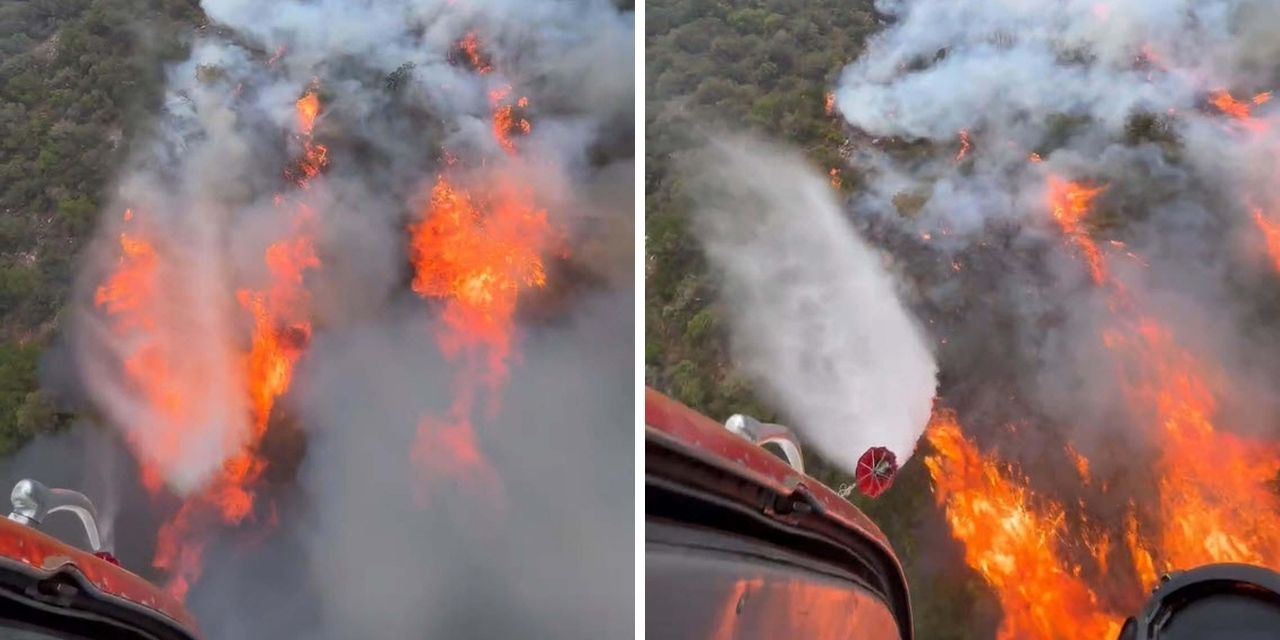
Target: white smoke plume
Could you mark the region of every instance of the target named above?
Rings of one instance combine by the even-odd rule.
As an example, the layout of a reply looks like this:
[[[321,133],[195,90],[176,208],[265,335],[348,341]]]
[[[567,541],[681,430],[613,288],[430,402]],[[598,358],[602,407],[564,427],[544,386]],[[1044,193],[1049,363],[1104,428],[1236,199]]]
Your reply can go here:
[[[830,184],[796,153],[745,139],[718,140],[684,164],[693,177],[692,192],[696,202],[695,230],[712,264],[723,274],[726,311],[736,362],[767,390],[803,435],[829,459],[852,473],[858,458],[871,446],[886,446],[903,462],[910,457],[929,419],[936,383],[937,366],[920,330],[899,299],[893,281],[876,252],[863,241],[842,214]]]

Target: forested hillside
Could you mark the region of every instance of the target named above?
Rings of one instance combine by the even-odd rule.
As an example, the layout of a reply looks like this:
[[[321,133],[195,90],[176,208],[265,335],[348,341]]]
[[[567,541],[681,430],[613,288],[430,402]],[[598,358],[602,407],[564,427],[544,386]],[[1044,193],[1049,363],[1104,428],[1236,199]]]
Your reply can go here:
[[[817,165],[834,168],[840,166],[839,151],[844,139],[838,119],[825,112],[825,95],[841,68],[856,56],[864,39],[879,27],[870,2],[845,3],[786,0],[732,3],[705,3],[688,0],[662,0],[647,4],[646,103],[647,369],[649,382],[668,389],[680,400],[716,415],[750,402],[750,395],[728,367],[714,309],[708,305],[710,290],[697,246],[684,230],[686,205],[678,176],[671,174],[670,155],[685,147],[692,130],[706,125],[753,129],[804,149]]]
[[[651,0],[646,5],[646,382],[718,420],[739,411],[774,420],[775,410],[760,402],[729,360],[722,308],[715,305],[716,283],[687,227],[689,203],[671,159],[705,131],[746,129],[803,150],[816,166],[832,171],[842,191],[858,189],[858,177],[840,158],[847,141],[838,116],[829,112],[825,97],[844,67],[859,55],[867,38],[884,26],[869,0],[765,0],[709,3],[692,0]],[[853,498],[885,531],[904,560],[912,590],[918,638],[990,638],[1000,612],[977,576],[967,569],[933,502],[921,452],[902,469],[892,491],[877,502]],[[811,449],[805,453],[812,474],[837,489],[851,480],[816,458]]]
[[[71,284],[77,255],[92,231],[100,206],[108,200],[113,173],[128,154],[129,146],[145,138],[146,116],[157,108],[163,87],[164,63],[186,57],[186,37],[204,20],[196,0],[0,0],[0,454],[12,451],[41,429],[55,428],[59,421],[53,401],[36,389],[39,357],[54,333]]]

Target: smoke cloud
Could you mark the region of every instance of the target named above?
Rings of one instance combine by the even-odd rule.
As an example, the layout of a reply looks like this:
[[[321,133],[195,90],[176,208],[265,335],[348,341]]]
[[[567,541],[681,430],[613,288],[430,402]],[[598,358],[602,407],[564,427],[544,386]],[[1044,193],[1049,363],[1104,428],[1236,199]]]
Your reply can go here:
[[[1269,90],[1280,76],[1255,28],[1280,20],[1272,4],[1261,2],[1062,2],[1044,6],[1003,3],[965,4],[915,0],[879,4],[890,24],[845,71],[833,95],[856,143],[848,160],[867,186],[850,205],[857,224],[905,258],[945,345],[943,359],[1012,378],[1013,394],[1059,422],[1087,432],[1117,419],[1120,355],[1101,346],[1100,335],[1116,316],[1110,288],[1093,286],[1079,249],[1055,220],[1051,181],[1066,180],[1101,190],[1084,225],[1097,239],[1110,276],[1153,315],[1172,325],[1183,347],[1224,367],[1232,381],[1214,390],[1228,395],[1276,366],[1274,350],[1241,334],[1251,315],[1240,294],[1257,296],[1256,274],[1267,269],[1267,245],[1254,212],[1266,220],[1276,213],[1276,112]],[[997,337],[979,321],[956,317],[963,310],[1005,327]],[[1275,404],[1269,391],[1246,401],[1254,407]],[[1228,410],[1255,415],[1239,428],[1256,426],[1256,411],[1236,406]]]
[[[604,0],[322,2],[203,1],[210,22],[192,34],[190,59],[169,69],[164,109],[119,178],[118,191],[80,273],[61,365],[48,382],[113,432],[85,445],[81,433],[40,441],[18,459],[25,476],[88,491],[109,519],[123,564],[183,595],[210,638],[497,637],[599,638],[624,636],[632,629],[633,217],[633,15]],[[521,289],[509,324],[477,313],[499,337],[460,335],[454,303],[418,291],[411,237],[423,220],[462,200],[475,210],[507,207],[552,231],[532,249],[542,260]],[[112,459],[118,464],[90,479],[43,475],[59,456]],[[493,280],[493,271],[458,285],[464,298]],[[164,555],[167,543],[195,553],[195,567],[183,553]],[[425,442],[427,418],[446,425]],[[458,200],[439,199],[446,177]],[[500,235],[494,222],[475,233]],[[492,253],[492,238],[473,245]]]
[[[687,171],[694,177],[691,190],[696,202],[695,228],[710,260],[724,276],[724,297],[736,362],[768,390],[800,431],[831,460],[852,472],[860,455],[872,446],[886,446],[904,462],[911,454],[928,421],[936,385],[937,366],[918,326],[900,301],[892,279],[879,258],[843,216],[830,185],[795,153],[741,138],[717,140],[685,162]]]

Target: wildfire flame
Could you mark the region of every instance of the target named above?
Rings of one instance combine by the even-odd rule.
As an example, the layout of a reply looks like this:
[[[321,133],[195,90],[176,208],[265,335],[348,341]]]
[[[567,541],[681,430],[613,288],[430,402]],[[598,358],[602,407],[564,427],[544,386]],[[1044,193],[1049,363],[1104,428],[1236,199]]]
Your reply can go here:
[[[1089,461],[1073,447],[1067,445],[1067,453],[1081,480],[1081,482],[1087,485],[1090,481],[1089,466]]]
[[[1210,98],[1210,103],[1223,114],[1238,120],[1246,120],[1251,117],[1253,108],[1267,103],[1273,97],[1271,92],[1260,93],[1248,100],[1239,100],[1233,97],[1229,91],[1220,90],[1213,93]]]
[[[1247,100],[1236,99],[1231,93],[1225,90],[1219,90],[1211,94],[1210,103],[1220,112],[1238,123],[1250,131],[1259,132],[1266,129],[1266,125],[1253,117],[1253,109],[1269,102],[1272,97],[1272,92],[1259,93]]]
[[[1276,271],[1280,272],[1280,225],[1265,216],[1261,209],[1254,209],[1252,216],[1255,224],[1263,236],[1267,253],[1271,260]]]
[[[250,321],[251,331],[248,351],[242,355],[244,391],[248,398],[250,432],[246,441],[202,489],[186,498],[173,516],[161,525],[152,564],[170,575],[167,591],[182,600],[203,571],[202,554],[218,523],[237,526],[254,516],[259,483],[267,465],[256,449],[266,433],[275,402],[289,390],[294,369],[307,348],[312,330],[308,297],[304,284],[306,272],[320,267],[311,231],[312,211],[300,203],[293,209],[293,234],[267,247],[264,258],[269,278],[265,288],[236,290],[236,299]],[[99,304],[109,311],[132,300],[118,291],[145,291],[136,283],[155,259],[154,251],[126,235],[122,237],[125,257],[133,262],[112,275],[99,291]],[[299,187],[305,188],[326,164],[326,149],[311,142],[311,134],[321,106],[314,85],[295,104],[298,126],[305,150]],[[154,394],[164,394],[164,376],[151,369],[144,388]],[[153,494],[159,493],[158,472],[144,463],[143,476]],[[152,400],[164,408],[181,400],[163,395]],[[182,439],[183,433],[165,433],[165,438]],[[277,197],[277,205],[285,206],[285,198]]]
[[[1064,234],[1080,251],[1087,265],[1091,277],[1095,284],[1100,284],[1107,278],[1102,253],[1096,243],[1091,239],[1083,222],[1092,207],[1094,200],[1104,191],[1104,187],[1089,188],[1081,184],[1063,180],[1051,175],[1048,181],[1048,199],[1053,218]]]
[[[971,148],[970,136],[968,130],[962,129],[959,133],[959,138],[961,146],[954,159],[956,163],[963,161],[968,154]]]
[[[518,297],[523,290],[545,287],[546,277],[541,254],[553,236],[545,212],[529,204],[529,196],[516,186],[500,182],[492,194],[475,196],[440,176],[434,185],[423,220],[411,229],[410,251],[415,270],[413,290],[423,297],[443,301],[443,326],[436,337],[446,358],[464,360],[449,421],[423,420],[412,456],[429,480],[439,474],[456,479],[465,474],[483,493],[495,493],[496,476],[479,452],[470,422],[478,386],[488,388],[492,412],[496,412],[498,391],[506,380]]]
[[[510,349],[510,339],[518,293],[525,288],[545,286],[546,277],[540,251],[546,245],[550,230],[545,212],[530,205],[514,186],[506,185],[498,189],[493,198],[478,198],[454,185],[441,175],[432,189],[427,212],[422,221],[411,230],[411,252],[416,271],[412,289],[422,296],[446,300],[443,319],[455,338],[445,343],[446,354],[454,354],[466,346],[479,345],[488,349],[491,368],[500,374]]]
[[[301,175],[295,179],[298,185],[305,188],[328,165],[328,147],[313,142],[313,132],[321,107],[317,84],[313,84],[295,104],[295,110],[299,134],[303,144],[304,154],[297,165]]]
[[[1075,638],[1115,638],[1121,625],[1118,618],[1098,611],[1098,597],[1067,564],[1057,543],[1065,532],[1063,506],[1035,495],[1024,486],[1026,480],[1006,473],[993,461],[985,457],[963,435],[954,415],[944,410],[937,412],[925,435],[936,452],[924,460],[935,484],[935,498],[943,508],[953,536],[964,544],[966,563],[979,572],[996,594],[1005,614],[997,638],[1063,638],[1064,622]]]
[[[94,291],[94,306],[102,312],[113,335],[124,345],[121,361],[123,383],[137,398],[142,414],[131,411],[128,415],[134,422],[125,435],[140,463],[143,485],[154,494],[164,491],[166,480],[183,477],[187,459],[210,447],[236,448],[242,435],[239,423],[223,425],[223,419],[244,403],[216,396],[221,386],[209,377],[219,363],[211,361],[225,354],[213,347],[207,355],[191,354],[184,343],[185,335],[165,325],[190,321],[181,311],[186,301],[165,291],[168,286],[188,274],[172,265],[172,256],[163,251],[152,238],[154,232],[143,217],[128,208],[123,215],[124,230],[118,236],[118,257],[113,269]]]
[[[1148,551],[1165,570],[1189,568],[1212,562],[1242,562],[1280,568],[1280,523],[1275,515],[1280,503],[1273,486],[1280,468],[1280,448],[1271,442],[1253,441],[1217,429],[1213,419],[1217,404],[1208,382],[1210,376],[1205,366],[1175,344],[1172,333],[1151,319],[1139,320],[1134,337],[1110,340],[1113,348],[1129,350],[1148,366],[1132,378],[1125,389],[1136,405],[1151,408],[1151,429],[1158,429],[1162,450],[1157,465],[1163,525],[1154,536],[1154,547]]]
[[[1280,467],[1280,445],[1247,439],[1218,429],[1214,422],[1217,402],[1213,390],[1214,371],[1178,345],[1172,332],[1140,309],[1119,284],[1108,279],[1104,260],[1079,224],[1099,190],[1049,178],[1054,215],[1065,235],[1078,245],[1098,284],[1114,298],[1111,309],[1118,313],[1113,326],[1101,335],[1102,343],[1125,365],[1117,368],[1123,393],[1160,449],[1154,464],[1158,498],[1139,507],[1134,501],[1123,524],[1124,563],[1117,564],[1109,532],[1069,526],[1065,506],[1031,492],[1027,480],[983,454],[962,434],[953,414],[939,411],[926,435],[935,452],[925,460],[954,537],[965,545],[965,560],[993,589],[1005,613],[999,635],[1003,638],[1115,637],[1118,619],[1115,610],[1130,611],[1124,604],[1102,602],[1098,594],[1151,589],[1159,573],[1217,562],[1246,562],[1280,569],[1280,498],[1273,489]],[[1082,487],[1091,485],[1089,461],[1069,444],[1064,452],[1076,468]],[[1083,546],[1085,566],[1077,562],[1068,544]],[[1080,579],[1082,575],[1097,576],[1093,589]]]
[[[465,35],[459,43],[459,48],[465,56],[472,69],[481,74],[487,74],[492,71],[492,67],[482,53],[478,35],[473,32]]]
[[[117,269],[96,289],[94,301],[96,306],[105,310],[108,315],[118,319],[116,326],[121,330],[150,329],[154,320],[138,312],[154,295],[158,258],[155,246],[139,235],[126,231],[119,235],[120,255]],[[152,354],[144,351],[127,360],[125,364],[126,371],[136,377],[154,369],[161,364],[154,361]],[[153,396],[154,406],[169,408],[168,414],[178,410],[177,399],[162,395]],[[133,222],[134,215],[131,209],[126,211],[123,217],[126,224]],[[148,391],[160,392],[149,387]]]
[[[486,170],[483,179],[468,187],[441,173],[433,186],[420,221],[410,228],[410,256],[415,270],[412,288],[421,297],[443,303],[437,341],[446,358],[461,364],[455,381],[454,400],[445,419],[428,416],[421,419],[411,458],[421,475],[420,500],[427,501],[427,491],[442,481],[452,481],[477,494],[500,500],[503,492],[499,476],[483,454],[473,424],[479,392],[487,390],[488,414],[496,416],[511,357],[517,305],[521,292],[544,287],[547,278],[542,255],[556,237],[544,211],[533,205],[532,191],[517,183],[516,177]],[[530,133],[531,124],[516,112],[528,107],[527,97],[512,101],[513,88],[502,84],[489,93],[494,139],[513,160],[518,157],[513,135]],[[474,33],[466,36],[460,45],[479,74],[491,72]],[[446,153],[447,166],[455,167],[459,160]]]
[[[492,109],[492,128],[494,136],[503,150],[512,155],[516,155],[516,149],[513,137],[517,135],[528,135],[532,129],[531,122],[517,114],[517,109],[523,110],[527,108],[529,103],[527,97],[520,97],[513,104],[510,100],[512,93],[512,86],[504,85],[490,92],[489,98]]]

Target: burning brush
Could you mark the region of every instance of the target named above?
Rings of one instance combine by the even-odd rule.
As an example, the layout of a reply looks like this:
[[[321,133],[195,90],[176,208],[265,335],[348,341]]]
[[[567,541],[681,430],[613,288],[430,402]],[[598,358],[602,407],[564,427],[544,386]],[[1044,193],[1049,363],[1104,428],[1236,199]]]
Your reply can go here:
[[[958,9],[920,0],[900,4],[891,23],[848,68],[833,93],[853,139],[911,141],[910,149],[860,144],[853,154],[870,181],[851,213],[893,250],[915,290],[954,383],[941,391],[938,409],[925,435],[932,448],[925,461],[951,533],[964,546],[964,562],[985,581],[1002,608],[999,638],[1115,637],[1141,595],[1160,585],[1160,576],[1225,562],[1280,569],[1280,498],[1275,489],[1280,443],[1265,423],[1273,422],[1275,400],[1249,382],[1274,370],[1267,335],[1275,323],[1256,320],[1257,300],[1272,297],[1267,284],[1240,288],[1239,282],[1274,280],[1276,188],[1280,156],[1276,109],[1268,86],[1277,70],[1258,32],[1276,28],[1280,14],[1252,3],[1229,3],[1217,10],[1136,2],[1061,2],[1028,13],[999,3],[974,3]],[[1182,44],[1194,40],[1206,55],[1188,54]],[[1052,460],[1064,473],[1050,473],[1040,460]],[[992,81],[970,82],[980,68]],[[1171,19],[1156,25],[1151,9]]]
[[[280,174],[285,179],[272,200],[279,236],[266,247],[255,270],[262,275],[251,284],[231,283],[226,271],[193,272],[223,259],[212,241],[203,257],[183,261],[174,230],[166,227],[176,216],[144,209],[127,209],[117,242],[115,263],[95,291],[94,303],[118,349],[124,389],[102,390],[105,398],[129,397],[129,405],[109,406],[112,419],[141,428],[128,434],[149,491],[160,504],[178,503],[172,515],[160,528],[153,565],[170,576],[169,591],[181,600],[203,573],[203,553],[219,526],[274,526],[276,506],[262,503],[268,460],[261,450],[279,403],[292,389],[295,372],[310,350],[316,314],[308,285],[325,271],[317,238],[325,222],[317,209],[328,195],[329,146],[316,140],[317,125],[327,111],[319,79],[311,79],[293,106],[292,157]],[[467,487],[500,506],[503,486],[474,431],[474,421],[496,415],[515,344],[517,300],[523,292],[546,286],[543,258],[560,236],[522,178],[519,138],[531,132],[528,98],[516,96],[472,32],[460,41],[468,72],[487,85],[493,142],[506,158],[499,164],[485,158],[472,168],[455,157],[437,175],[416,221],[405,232],[408,257],[414,267],[413,292],[439,304],[438,348],[458,368],[452,405],[440,415],[423,416],[409,457],[422,474],[422,501],[442,478]],[[194,366],[183,317],[196,315],[217,326],[202,336],[208,352],[204,366]],[[209,289],[191,292],[202,297],[178,307],[167,291],[183,280],[207,283]],[[211,302],[234,288],[234,306]],[[206,466],[192,470],[191,459],[207,455]],[[210,386],[209,371],[223,372],[216,386]],[[249,330],[245,341],[234,335],[240,326]]]

